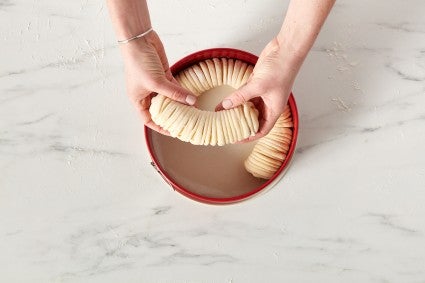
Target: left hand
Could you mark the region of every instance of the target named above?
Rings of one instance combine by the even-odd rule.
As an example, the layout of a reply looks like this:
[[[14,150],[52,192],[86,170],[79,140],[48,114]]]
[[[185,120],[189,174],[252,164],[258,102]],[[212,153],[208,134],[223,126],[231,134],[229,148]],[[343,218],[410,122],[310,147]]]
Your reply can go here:
[[[130,99],[136,107],[144,124],[154,130],[166,135],[170,134],[153,122],[149,110],[154,93],[159,93],[181,103],[192,105],[196,102],[196,98],[192,93],[181,86],[172,75],[169,66],[166,54],[162,42],[154,30],[144,37],[130,42],[121,46],[125,65],[127,91]]]

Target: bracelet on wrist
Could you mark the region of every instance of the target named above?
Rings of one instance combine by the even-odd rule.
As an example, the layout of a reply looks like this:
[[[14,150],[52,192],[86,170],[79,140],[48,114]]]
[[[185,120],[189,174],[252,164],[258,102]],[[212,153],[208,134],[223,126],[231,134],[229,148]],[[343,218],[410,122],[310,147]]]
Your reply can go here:
[[[150,28],[146,31],[140,34],[127,39],[121,40],[116,41],[120,44],[125,44],[131,41],[141,38],[145,36],[154,30],[153,29],[152,27]]]

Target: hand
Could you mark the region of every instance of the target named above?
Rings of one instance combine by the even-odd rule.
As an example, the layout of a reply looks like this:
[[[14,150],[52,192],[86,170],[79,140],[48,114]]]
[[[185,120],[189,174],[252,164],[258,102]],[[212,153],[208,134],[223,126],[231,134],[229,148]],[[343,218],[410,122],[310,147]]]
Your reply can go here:
[[[252,74],[245,85],[234,92],[223,101],[221,105],[217,106],[216,110],[233,108],[250,100],[253,102],[259,111],[259,130],[255,136],[249,138],[244,141],[249,141],[257,139],[266,135],[273,127],[278,118],[282,114],[285,107],[292,88],[295,77],[298,71],[298,63],[295,68],[289,64],[285,53],[280,47],[277,39],[273,39],[264,49],[260,55],[258,61],[255,66]]]
[[[192,105],[196,102],[196,97],[187,90],[180,86],[178,82],[172,76],[162,42],[156,33],[153,31],[144,37],[122,45],[122,49],[125,66],[127,91],[130,99],[136,107],[145,125],[163,134],[169,135],[169,133],[161,128],[152,121],[149,111],[151,100],[155,93],[159,93],[179,102]]]

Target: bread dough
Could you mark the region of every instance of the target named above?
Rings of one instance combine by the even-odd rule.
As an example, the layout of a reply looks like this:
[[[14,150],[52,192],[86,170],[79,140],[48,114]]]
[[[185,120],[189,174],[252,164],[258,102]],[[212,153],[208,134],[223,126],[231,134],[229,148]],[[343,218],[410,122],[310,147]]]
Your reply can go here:
[[[194,79],[193,78],[190,74],[188,69],[180,73],[182,73],[182,74],[186,79],[192,86],[192,87],[195,91],[192,92],[198,94],[202,93],[201,88],[200,90],[199,84],[195,83]]]
[[[188,75],[186,76],[189,77],[193,80],[192,81],[196,86],[199,91],[199,93],[201,93],[207,90],[207,88],[205,88],[203,84],[196,74],[194,70],[194,68],[189,68],[184,72]]]
[[[201,84],[202,86],[204,91],[208,90],[209,89],[213,87],[209,84],[207,79],[206,78],[202,69],[199,65],[194,65],[192,68],[198,80]],[[205,74],[208,75],[208,73]]]
[[[242,61],[238,60],[235,60],[234,65],[233,71],[231,79],[231,84],[233,85],[237,85],[237,79],[240,72],[241,71]]]
[[[209,89],[214,87],[214,84],[213,84],[211,75],[207,65],[207,62],[205,61],[203,61],[199,63],[199,65],[201,68],[205,78],[207,81]]]
[[[247,82],[242,80],[244,79],[243,78],[245,73],[248,66],[248,64],[244,63],[242,63],[241,67],[235,82],[235,86],[238,88],[239,88]]]
[[[232,85],[232,77],[234,70],[234,60],[232,59],[228,59],[227,62],[227,84]]]
[[[223,70],[222,61],[218,58],[213,58],[213,61],[215,69],[217,81],[217,85],[223,85]]]
[[[270,179],[282,165],[290,148],[292,140],[292,131],[291,127],[293,127],[292,119],[289,107],[287,105],[285,109],[278,119],[271,131],[264,137],[259,139],[253,150],[244,163],[246,170],[256,177],[266,179]]]
[[[227,80],[228,68],[228,62],[226,58],[221,58],[222,68],[222,84],[228,84]]]

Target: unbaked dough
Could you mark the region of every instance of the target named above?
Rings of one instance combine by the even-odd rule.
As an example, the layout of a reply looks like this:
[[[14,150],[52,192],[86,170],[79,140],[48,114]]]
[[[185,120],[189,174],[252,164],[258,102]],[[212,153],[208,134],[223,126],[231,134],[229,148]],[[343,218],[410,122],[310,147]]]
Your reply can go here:
[[[159,94],[152,98],[150,109],[152,120],[158,125],[169,132],[171,136],[176,137],[184,141],[197,145],[223,145],[238,142],[256,134],[259,126],[258,117],[258,111],[250,101],[235,108],[214,112],[201,110],[194,107],[182,104]],[[213,58],[215,59],[203,61],[184,70],[176,76],[176,80],[184,87],[198,96],[204,92],[212,88],[223,84],[227,84],[235,88],[245,83],[244,78],[248,79],[252,69],[245,63],[239,60],[223,58]]]
[[[256,177],[266,179],[270,179],[277,171],[281,166],[287,155],[292,141],[292,132],[293,122],[289,106],[286,106],[284,111],[279,118],[270,132],[265,136],[259,139],[253,150],[244,163],[246,170]]]

